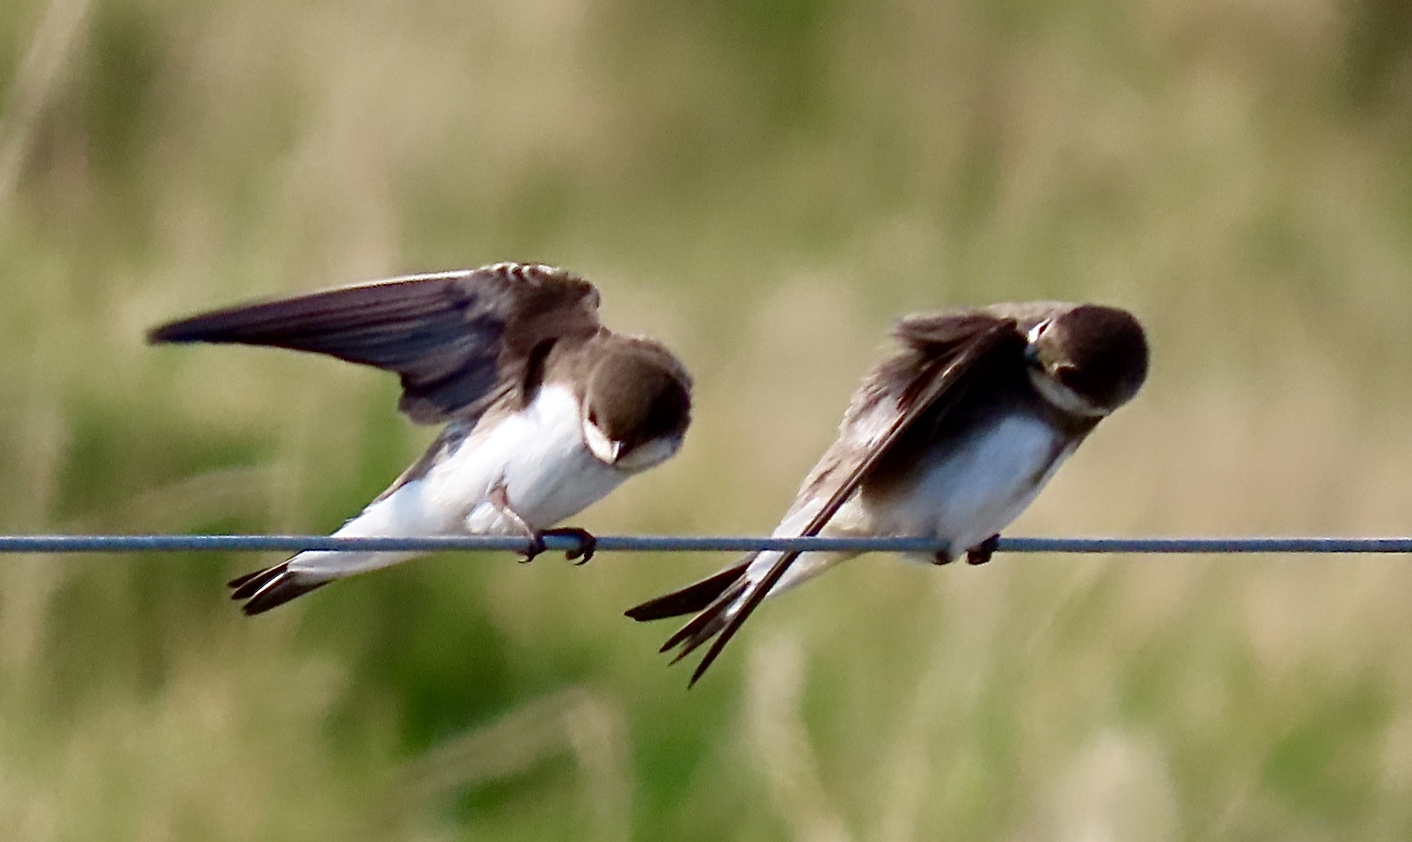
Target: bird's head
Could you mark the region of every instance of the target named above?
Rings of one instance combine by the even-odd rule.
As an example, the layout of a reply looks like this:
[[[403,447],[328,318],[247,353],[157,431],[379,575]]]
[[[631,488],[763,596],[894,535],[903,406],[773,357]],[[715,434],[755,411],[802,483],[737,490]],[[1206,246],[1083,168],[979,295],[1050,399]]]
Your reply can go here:
[[[590,373],[582,403],[582,433],[590,451],[600,460],[623,472],[636,473],[658,464],[673,455],[681,444],[690,421],[690,380],[678,361],[660,345],[646,340],[628,340],[604,353]]]
[[[1031,381],[1042,395],[1056,407],[1079,416],[1096,417],[1105,416],[1132,398],[1144,382],[1148,365],[1148,349],[1142,325],[1131,314],[1121,309],[1091,304],[1082,304],[1061,311],[1037,323],[1028,331],[1026,354]]]

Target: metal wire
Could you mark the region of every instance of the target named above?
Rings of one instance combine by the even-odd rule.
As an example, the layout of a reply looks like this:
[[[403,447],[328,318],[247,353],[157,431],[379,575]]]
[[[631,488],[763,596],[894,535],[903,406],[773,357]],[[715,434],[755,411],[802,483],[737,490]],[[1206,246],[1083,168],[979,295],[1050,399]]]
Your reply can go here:
[[[503,551],[522,552],[528,549],[527,539],[510,536],[459,536],[400,538],[340,537],[305,535],[0,535],[0,553],[105,553],[298,551],[313,550],[350,551]],[[1412,537],[1113,537],[1063,538],[1019,537],[999,539],[997,552],[1026,553],[1147,554],[1323,554],[1412,553]],[[600,552],[746,552],[772,550],[932,553],[947,548],[943,542],[924,538],[801,538],[647,535],[598,535],[596,549]],[[579,548],[577,537],[550,535],[543,540],[547,551],[566,551]]]

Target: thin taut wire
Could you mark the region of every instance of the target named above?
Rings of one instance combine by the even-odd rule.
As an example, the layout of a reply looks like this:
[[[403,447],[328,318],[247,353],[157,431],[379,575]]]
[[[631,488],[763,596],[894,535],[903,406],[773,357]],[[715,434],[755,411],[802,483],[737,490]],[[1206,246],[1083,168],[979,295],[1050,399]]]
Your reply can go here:
[[[527,551],[527,539],[509,536],[460,536],[397,538],[340,537],[304,535],[0,535],[0,553],[99,553],[299,551],[312,550],[353,551]],[[1412,553],[1412,537],[1109,537],[1063,538],[1023,537],[999,539],[997,552],[1030,553],[1145,554],[1325,554]],[[947,547],[940,541],[922,538],[803,538],[649,535],[598,535],[597,552],[707,552],[804,551],[899,552],[933,553]],[[580,547],[576,536],[545,536],[546,550],[567,551]]]

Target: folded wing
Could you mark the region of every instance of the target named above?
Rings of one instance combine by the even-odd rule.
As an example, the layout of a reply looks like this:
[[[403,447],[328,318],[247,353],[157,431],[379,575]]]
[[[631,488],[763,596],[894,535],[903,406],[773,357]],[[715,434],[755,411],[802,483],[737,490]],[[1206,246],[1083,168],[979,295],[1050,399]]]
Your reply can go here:
[[[825,501],[799,532],[800,536],[817,536],[894,444],[919,423],[934,425],[998,356],[1023,353],[1024,339],[1014,320],[981,311],[957,311],[936,315],[907,317],[894,331],[905,350],[881,364],[860,387],[841,425],[839,438],[804,482],[790,513],[821,499]],[[699,583],[628,610],[628,617],[644,621],[697,610],[697,615],[667,641],[662,651],[681,646],[676,661],[715,638],[691,677],[691,685],[700,678],[753,611],[782,578],[801,553],[789,552],[780,554],[763,576],[748,575],[750,559]],[[699,609],[698,605],[710,594],[710,603]]]

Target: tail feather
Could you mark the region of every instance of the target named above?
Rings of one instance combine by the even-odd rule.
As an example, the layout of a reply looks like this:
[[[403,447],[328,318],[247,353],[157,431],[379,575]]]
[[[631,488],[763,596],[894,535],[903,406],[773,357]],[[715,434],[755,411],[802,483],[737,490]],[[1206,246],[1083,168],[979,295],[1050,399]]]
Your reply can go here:
[[[659,651],[665,653],[680,647],[670,663],[675,664],[712,639],[725,628],[735,608],[753,585],[748,571],[758,557],[758,553],[746,556],[738,564],[686,587],[631,608],[626,613],[630,618],[640,621],[648,621],[690,614],[696,614],[663,643]],[[694,684],[704,670],[699,667],[690,682]]]
[[[680,650],[673,658],[672,663],[679,661],[720,632],[729,618],[732,611],[752,583],[746,578],[742,577],[670,637],[663,645],[659,651],[664,653],[679,646]]]
[[[696,613],[704,610],[723,593],[744,576],[755,555],[750,555],[734,566],[678,590],[642,603],[627,610],[625,615],[639,622],[645,622]]]
[[[232,588],[231,599],[245,602],[240,609],[247,615],[256,615],[272,609],[327,584],[327,580],[313,581],[301,580],[297,574],[289,569],[289,560],[273,567],[254,571],[232,579],[227,585]]]
[[[242,596],[237,594],[247,585],[264,576],[276,568],[263,568],[235,577],[227,582],[227,586],[235,591],[232,595],[232,599],[243,599],[248,597],[248,593]]]
[[[817,575],[854,554],[847,553],[792,553],[766,552],[747,555],[736,565],[686,587],[636,606],[624,613],[629,617],[640,622],[696,613],[665,642],[659,651],[665,653],[678,648],[670,663],[675,664],[702,646],[724,634],[727,640],[734,632],[733,621],[743,605],[749,602],[772,568],[784,559],[793,563],[769,590],[767,596],[772,596]],[[723,641],[718,641],[697,666],[688,685],[693,686],[719,654]]]

